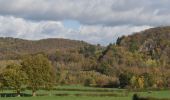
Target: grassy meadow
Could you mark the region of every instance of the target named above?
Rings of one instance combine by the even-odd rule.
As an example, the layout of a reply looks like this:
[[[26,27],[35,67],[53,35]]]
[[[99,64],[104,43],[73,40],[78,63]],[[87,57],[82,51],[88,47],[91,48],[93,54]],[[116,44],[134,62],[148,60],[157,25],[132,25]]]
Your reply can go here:
[[[45,90],[41,90],[37,91],[37,96],[35,97],[31,97],[31,92],[30,90],[26,90],[21,93],[26,94],[28,95],[25,97],[2,97],[0,99],[1,100],[58,100],[56,99],[61,100],[132,100],[133,94],[137,93],[138,94],[143,97],[152,97],[161,99],[164,98],[170,99],[170,90],[153,91],[139,92],[131,92],[127,90],[123,89],[104,88],[95,88],[91,87],[75,86],[59,86],[50,91]],[[8,90],[1,91],[1,97],[3,95],[2,94],[8,94],[8,96],[10,96],[9,94],[15,93],[15,91],[9,90]]]

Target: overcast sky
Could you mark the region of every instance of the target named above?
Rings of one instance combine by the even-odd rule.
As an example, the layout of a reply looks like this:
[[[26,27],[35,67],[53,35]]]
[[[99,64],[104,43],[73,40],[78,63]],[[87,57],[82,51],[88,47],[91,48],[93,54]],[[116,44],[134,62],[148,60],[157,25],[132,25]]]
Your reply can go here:
[[[83,40],[95,44],[99,43],[103,45],[106,45],[110,43],[115,41],[118,36],[127,35],[146,29],[153,27],[170,25],[170,0],[0,0],[0,37],[14,37],[18,38],[31,39],[54,38],[66,38],[70,39]]]

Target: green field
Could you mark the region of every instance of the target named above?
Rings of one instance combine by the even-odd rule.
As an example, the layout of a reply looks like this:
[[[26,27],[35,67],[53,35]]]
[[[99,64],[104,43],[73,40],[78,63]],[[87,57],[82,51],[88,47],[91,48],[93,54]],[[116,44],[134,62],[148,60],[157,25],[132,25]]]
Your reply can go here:
[[[106,88],[94,88],[90,87],[74,86],[59,86],[55,88],[56,89],[50,91],[42,90],[37,91],[37,95],[40,95],[36,97],[4,97],[0,98],[0,100],[57,100],[55,99],[62,100],[131,100],[134,93],[136,93],[143,97],[147,97],[162,98],[169,98],[170,100],[170,90],[155,91],[143,92],[130,92],[124,89],[120,89]],[[6,91],[1,91],[1,95],[3,93],[14,93],[14,91],[10,90],[4,90]],[[30,90],[27,90],[22,92],[22,93],[29,94],[31,94],[31,92]]]

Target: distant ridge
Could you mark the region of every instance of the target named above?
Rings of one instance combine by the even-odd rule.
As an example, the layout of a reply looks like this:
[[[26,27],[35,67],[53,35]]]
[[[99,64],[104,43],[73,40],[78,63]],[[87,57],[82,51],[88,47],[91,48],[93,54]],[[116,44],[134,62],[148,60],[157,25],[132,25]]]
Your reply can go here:
[[[56,38],[52,38],[37,40],[26,40],[17,38],[7,37],[0,37],[0,59],[12,59],[17,57],[21,55],[28,54],[32,54],[40,52],[51,53],[55,53],[57,49],[63,50],[76,49],[80,48],[84,46],[90,45],[92,45],[83,41],[74,40],[66,39]]]

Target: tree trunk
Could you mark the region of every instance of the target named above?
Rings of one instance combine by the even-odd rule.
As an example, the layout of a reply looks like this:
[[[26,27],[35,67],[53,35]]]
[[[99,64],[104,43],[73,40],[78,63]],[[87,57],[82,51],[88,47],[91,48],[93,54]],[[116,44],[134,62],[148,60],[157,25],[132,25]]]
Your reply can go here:
[[[20,97],[20,90],[17,90],[17,97]]]
[[[36,93],[34,89],[32,92],[32,96],[36,96]]]

